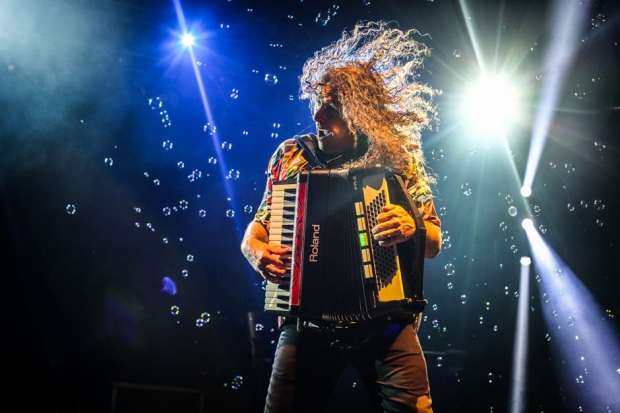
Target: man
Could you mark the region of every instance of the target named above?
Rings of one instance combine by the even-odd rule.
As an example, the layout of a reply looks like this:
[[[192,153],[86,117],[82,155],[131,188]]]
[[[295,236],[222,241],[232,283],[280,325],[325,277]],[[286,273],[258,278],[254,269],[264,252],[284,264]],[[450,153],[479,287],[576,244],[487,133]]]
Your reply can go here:
[[[338,41],[318,52],[305,63],[301,79],[301,98],[310,100],[318,132],[285,141],[276,150],[269,163],[267,187],[254,221],[247,228],[241,247],[243,253],[253,267],[268,281],[277,283],[286,272],[281,256],[290,252],[287,248],[269,243],[272,182],[296,177],[301,170],[312,168],[345,168],[379,164],[399,170],[407,177],[407,186],[424,220],[426,231],[426,258],[432,258],[439,252],[441,243],[440,223],[433,204],[430,187],[434,180],[426,174],[420,140],[422,130],[430,126],[436,114],[432,101],[434,90],[428,86],[415,82],[414,70],[420,67],[429,50],[411,37],[418,32],[412,30],[404,32],[383,22],[357,24],[350,33],[345,32]],[[419,315],[413,313],[410,317],[395,319],[390,317],[361,322],[340,328],[298,329],[295,321],[287,317],[281,319],[279,337],[265,408],[265,412],[321,412],[329,400],[344,367],[349,364],[355,367],[368,391],[375,411],[404,412],[432,412],[426,365],[417,335]],[[412,217],[400,206],[387,204],[378,216],[378,225],[372,229],[373,237],[384,247],[407,241],[416,233],[416,226]]]

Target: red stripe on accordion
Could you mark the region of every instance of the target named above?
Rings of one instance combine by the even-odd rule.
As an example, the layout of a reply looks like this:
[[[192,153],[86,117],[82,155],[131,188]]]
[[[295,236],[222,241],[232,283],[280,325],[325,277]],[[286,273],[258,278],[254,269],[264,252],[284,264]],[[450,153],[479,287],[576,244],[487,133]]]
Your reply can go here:
[[[291,277],[291,281],[289,301],[290,306],[299,306],[301,278],[302,254],[303,250],[304,220],[306,196],[306,182],[299,182],[297,190],[297,200],[295,224],[295,232],[293,244],[294,253]]]

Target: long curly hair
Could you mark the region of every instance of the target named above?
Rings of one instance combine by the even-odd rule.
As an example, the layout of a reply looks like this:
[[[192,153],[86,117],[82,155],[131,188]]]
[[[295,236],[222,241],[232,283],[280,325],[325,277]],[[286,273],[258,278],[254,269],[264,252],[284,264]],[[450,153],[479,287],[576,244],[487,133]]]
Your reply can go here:
[[[425,172],[425,160],[421,145],[421,132],[427,128],[431,129],[438,123],[436,107],[433,103],[433,96],[441,92],[417,81],[418,77],[416,70],[423,68],[424,59],[430,55],[430,49],[412,38],[420,33],[414,29],[405,31],[392,27],[386,21],[358,23],[351,32],[344,31],[340,39],[319,51],[304,64],[300,78],[300,99],[309,99],[311,112],[315,110],[318,94],[324,85],[329,84],[334,96],[340,103],[341,116],[358,139],[366,139],[368,148],[364,156],[351,162],[347,166],[355,166],[380,164],[392,167],[403,172],[414,182],[416,195],[431,195],[430,187],[436,180]]]

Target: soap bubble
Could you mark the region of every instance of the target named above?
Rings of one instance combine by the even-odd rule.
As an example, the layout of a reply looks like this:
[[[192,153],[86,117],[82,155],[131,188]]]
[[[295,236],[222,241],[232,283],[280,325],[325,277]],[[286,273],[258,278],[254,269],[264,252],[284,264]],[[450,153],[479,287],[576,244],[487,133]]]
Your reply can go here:
[[[241,376],[236,376],[231,382],[231,387],[233,390],[237,390],[242,386],[243,382],[243,377]]]
[[[472,192],[470,187],[468,183],[465,183],[461,185],[461,189],[464,195],[469,196],[470,196]]]
[[[441,160],[444,156],[443,151],[442,149],[433,149],[431,152],[431,159],[437,161]]]
[[[277,76],[272,74],[268,74],[270,73],[266,74],[264,79],[266,84],[267,83],[270,86],[277,84],[278,80]]]
[[[510,206],[508,210],[508,214],[513,217],[517,215],[518,212],[516,207],[514,206]]]
[[[240,173],[238,170],[232,169],[228,172],[227,179],[238,179],[240,175]]]
[[[150,98],[148,101],[149,106],[152,110],[156,110],[160,108],[161,108],[163,103],[159,97],[153,97],[155,98]]]
[[[454,265],[451,263],[449,263],[445,265],[444,268],[446,272],[446,275],[449,276],[454,275],[455,271]]]

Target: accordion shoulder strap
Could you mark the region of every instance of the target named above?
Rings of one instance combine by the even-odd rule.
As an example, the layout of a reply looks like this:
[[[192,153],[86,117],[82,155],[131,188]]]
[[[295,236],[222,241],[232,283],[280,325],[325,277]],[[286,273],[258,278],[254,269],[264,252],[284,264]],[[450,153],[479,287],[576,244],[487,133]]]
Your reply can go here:
[[[319,154],[317,153],[318,149],[318,141],[316,135],[312,134],[305,134],[307,135],[295,136],[294,138],[299,146],[301,147],[304,152],[307,161],[312,168],[320,167],[318,168],[324,168],[326,167],[324,163],[320,158]]]

